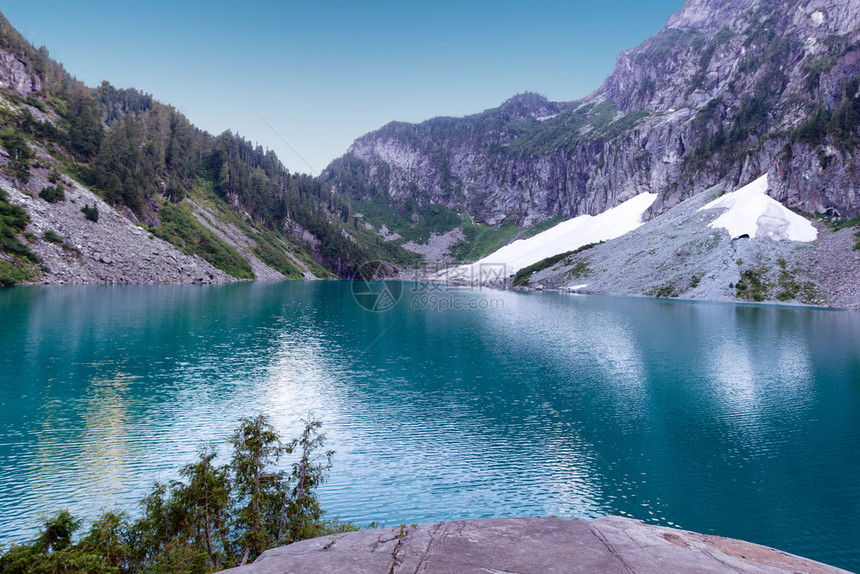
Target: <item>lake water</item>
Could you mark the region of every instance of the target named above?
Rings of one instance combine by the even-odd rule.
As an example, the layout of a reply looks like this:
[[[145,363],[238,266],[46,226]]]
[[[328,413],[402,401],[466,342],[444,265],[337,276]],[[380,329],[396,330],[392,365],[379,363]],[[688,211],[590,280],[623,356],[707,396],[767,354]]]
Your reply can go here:
[[[295,435],[309,410],[321,418],[335,456],[331,478],[320,496],[327,511],[362,524],[377,521],[389,526],[449,519],[554,515],[587,518],[619,513],[655,523],[750,540],[854,570],[860,567],[860,313],[543,293],[450,291],[431,294],[444,308],[405,286],[399,305],[384,313],[369,312],[357,305],[346,282],[291,283],[215,286],[107,286],[11,288],[0,290],[0,545],[31,536],[41,516],[65,507],[84,517],[114,505],[130,511],[155,480],[171,480],[203,440],[224,440],[241,416],[265,412],[285,435]]]

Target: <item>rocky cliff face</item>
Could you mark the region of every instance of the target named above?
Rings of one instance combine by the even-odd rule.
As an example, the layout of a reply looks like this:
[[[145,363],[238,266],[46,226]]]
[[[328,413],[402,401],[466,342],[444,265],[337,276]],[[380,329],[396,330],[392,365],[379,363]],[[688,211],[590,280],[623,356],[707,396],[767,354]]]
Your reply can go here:
[[[33,93],[40,91],[42,87],[40,79],[36,75],[32,74],[25,63],[15,55],[7,51],[0,49],[0,89],[9,89],[22,96],[28,96]]]
[[[523,226],[551,217],[598,213],[644,191],[660,194],[652,210],[658,213],[721,181],[735,187],[767,172],[771,175],[771,195],[795,210],[845,216],[860,214],[856,172],[860,159],[855,150],[860,141],[860,0],[689,0],[655,37],[619,55],[614,71],[599,89],[582,100],[555,104],[533,94],[517,96],[496,109],[461,119],[439,118],[417,125],[392,123],[357,140],[344,157],[332,163],[323,175],[339,190],[362,198],[384,193],[396,200],[412,199],[421,204],[436,203],[491,224],[507,221]]]

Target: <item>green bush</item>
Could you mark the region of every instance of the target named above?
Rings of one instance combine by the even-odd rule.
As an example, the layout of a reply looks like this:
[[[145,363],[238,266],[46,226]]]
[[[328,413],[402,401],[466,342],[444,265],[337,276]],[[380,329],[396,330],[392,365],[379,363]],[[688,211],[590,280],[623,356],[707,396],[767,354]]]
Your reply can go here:
[[[658,298],[674,298],[679,296],[674,284],[670,283],[653,290],[647,294],[653,295]]]
[[[0,285],[5,286],[9,286],[29,280],[29,273],[25,269],[18,267],[11,262],[0,258]]]
[[[702,274],[696,274],[691,277],[690,285],[690,289],[691,288],[695,289],[700,283],[703,276]]]
[[[49,203],[54,203],[65,200],[65,191],[63,185],[57,185],[53,186],[49,186],[42,189],[39,194],[40,197]]]
[[[27,144],[27,140],[22,132],[15,128],[9,127],[0,132],[0,142],[7,151],[10,158],[7,169],[21,182],[25,184],[29,182],[30,176],[30,170],[29,161],[34,157],[34,153]]]
[[[205,573],[240,565],[255,559],[266,549],[317,536],[356,529],[351,523],[324,519],[316,491],[326,480],[333,452],[323,450],[326,438],[318,432],[322,423],[313,419],[306,421],[302,435],[285,443],[264,415],[243,419],[228,441],[232,448],[230,462],[216,466],[216,448],[212,445],[202,447],[195,461],[179,470],[180,479],[166,484],[155,483],[151,493],[140,501],[141,516],[133,522],[124,512],[104,511],[83,536],[76,536],[83,523],[64,510],[46,521],[38,537],[30,543],[14,546],[0,556],[0,574],[29,572],[126,573],[136,572],[163,573],[171,572]],[[289,470],[278,470],[278,462],[294,454]]]
[[[25,259],[35,263],[39,261],[38,257],[29,250],[18,238],[18,234],[22,233],[29,221],[29,217],[26,211],[19,206],[9,203],[4,192],[0,189],[0,252],[4,252],[14,258]]]
[[[519,270],[514,277],[513,286],[522,286],[527,284],[533,274],[556,265],[559,262],[577,254],[601,244],[603,242],[596,242],[581,246],[575,250],[552,256]],[[589,266],[585,263],[580,261],[575,264],[568,274],[572,277],[581,277],[585,275],[590,271]]]
[[[99,218],[99,212],[96,204],[91,205],[87,204],[81,208],[81,212],[84,213],[86,219],[93,222],[98,222]]]
[[[760,266],[753,269],[749,269],[742,272],[740,281],[735,286],[737,297],[746,300],[758,302],[764,301],[767,298],[769,286],[765,277],[766,269]]]
[[[45,113],[48,111],[45,103],[33,96],[29,96],[26,100],[27,104],[36,108]]]
[[[48,230],[44,233],[43,237],[46,241],[57,244],[63,244],[63,239],[53,230]]]
[[[535,273],[551,267],[561,261],[574,254],[573,250],[565,253],[558,254],[542,260],[536,263],[521,269],[514,276],[513,286],[523,286],[528,284],[532,275]]]
[[[281,273],[286,277],[294,279],[301,279],[303,276],[302,272],[297,269],[292,259],[287,256],[284,249],[274,244],[270,241],[260,236],[255,238],[257,245],[254,252],[262,262]]]

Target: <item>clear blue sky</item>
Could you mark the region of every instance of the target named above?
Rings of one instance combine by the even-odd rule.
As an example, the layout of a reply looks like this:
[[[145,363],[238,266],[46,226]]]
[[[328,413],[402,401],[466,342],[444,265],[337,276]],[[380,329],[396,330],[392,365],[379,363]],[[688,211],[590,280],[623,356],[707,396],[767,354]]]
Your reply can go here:
[[[0,0],[0,10],[36,46],[44,45],[74,75],[92,87],[106,80],[119,87],[137,87],[178,108],[197,126],[216,134],[228,129],[277,152],[290,170],[308,172],[308,168],[257,115],[261,115],[317,172],[345,151],[354,139],[392,120],[418,122],[439,115],[461,116],[494,107],[518,92],[533,91],[559,101],[573,100],[595,90],[611,70],[618,53],[655,34],[682,4],[682,0],[634,0],[442,1],[416,3],[387,1],[240,1],[156,0],[129,2],[111,0]]]

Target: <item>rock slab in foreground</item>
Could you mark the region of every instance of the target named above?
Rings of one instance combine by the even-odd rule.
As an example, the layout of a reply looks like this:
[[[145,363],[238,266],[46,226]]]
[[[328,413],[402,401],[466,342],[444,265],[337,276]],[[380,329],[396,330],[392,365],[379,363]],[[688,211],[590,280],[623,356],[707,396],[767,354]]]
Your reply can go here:
[[[773,549],[742,541],[649,525],[632,519],[610,516],[593,521],[547,518],[492,519],[436,523],[411,527],[361,531],[318,538],[267,551],[252,564],[226,571],[236,574],[324,574],[339,573],[362,574],[450,574],[603,573],[817,573],[842,573],[846,571]]]

